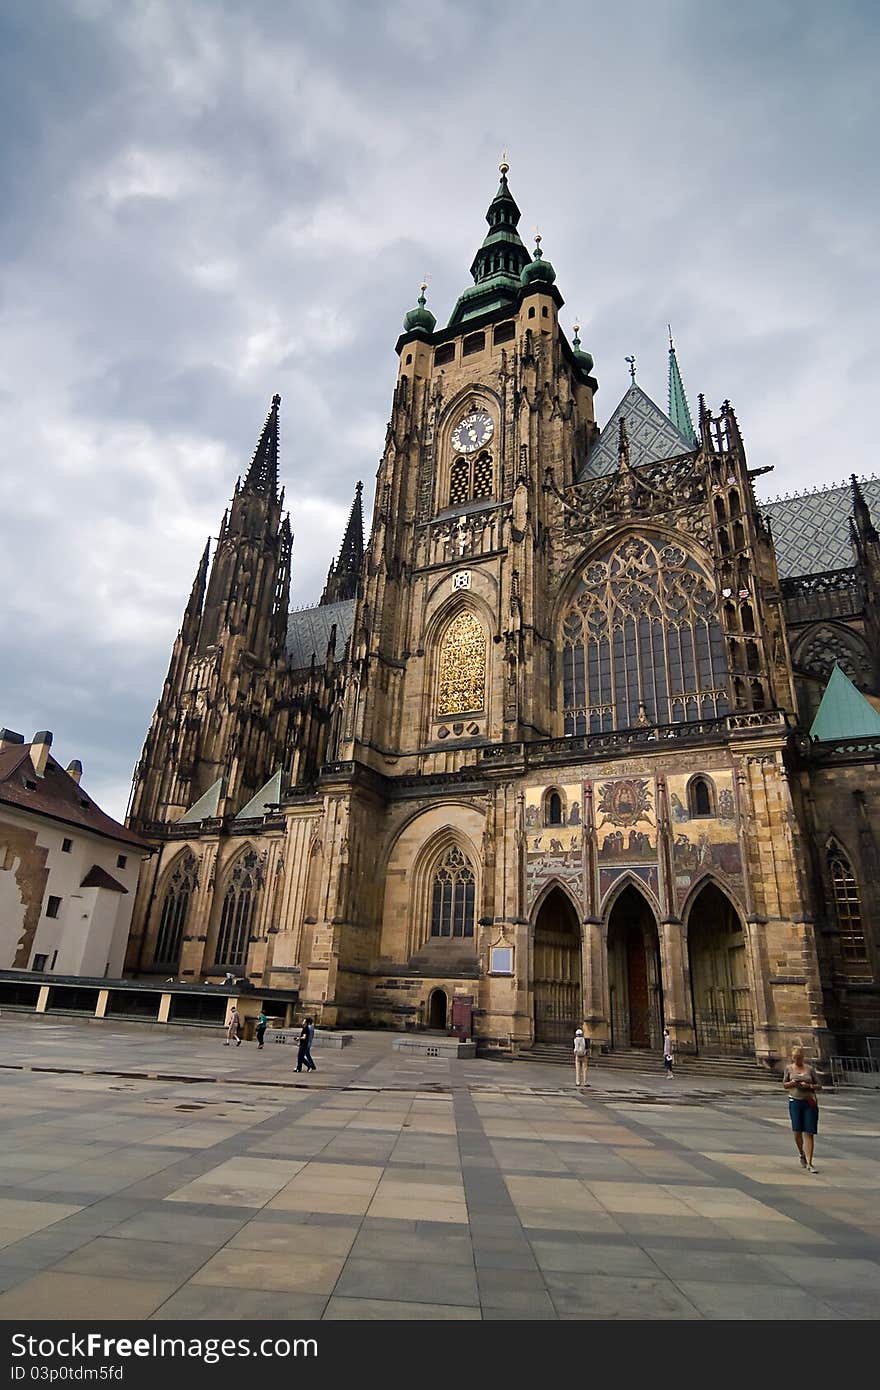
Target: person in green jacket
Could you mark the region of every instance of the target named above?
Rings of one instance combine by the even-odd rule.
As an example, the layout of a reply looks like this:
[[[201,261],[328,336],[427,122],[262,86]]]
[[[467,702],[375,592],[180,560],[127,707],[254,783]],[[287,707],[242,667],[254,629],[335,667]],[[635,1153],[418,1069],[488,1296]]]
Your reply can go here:
[[[264,1037],[266,1029],[268,1025],[268,1017],[265,1012],[261,1012],[256,1023],[255,1034],[258,1044],[258,1051],[264,1048]]]

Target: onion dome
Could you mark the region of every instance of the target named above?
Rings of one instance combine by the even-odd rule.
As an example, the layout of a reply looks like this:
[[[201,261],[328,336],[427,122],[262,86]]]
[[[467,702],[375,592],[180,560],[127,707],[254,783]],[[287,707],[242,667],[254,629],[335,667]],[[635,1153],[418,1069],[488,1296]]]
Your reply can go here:
[[[426,306],[425,292],[427,288],[427,283],[423,282],[420,287],[421,292],[416,307],[412,309],[404,316],[404,332],[414,332],[433,333],[436,325],[436,318]]]
[[[575,361],[584,374],[589,375],[592,371],[594,364],[594,359],[590,353],[582,349],[579,336],[580,325],[576,323],[573,327],[573,333],[572,348]]]
[[[543,258],[540,244],[542,239],[540,234],[536,234],[535,239],[536,243],[533,260],[524,266],[520,275],[521,284],[526,287],[530,287],[536,284],[545,284],[550,285],[556,280],[556,273],[551,263]]]

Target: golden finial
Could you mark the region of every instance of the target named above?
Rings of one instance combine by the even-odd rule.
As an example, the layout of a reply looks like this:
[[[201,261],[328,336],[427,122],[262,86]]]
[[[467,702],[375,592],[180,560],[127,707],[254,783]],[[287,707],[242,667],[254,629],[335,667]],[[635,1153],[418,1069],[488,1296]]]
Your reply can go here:
[[[502,175],[505,177],[509,170],[508,152],[506,148],[502,152],[501,161],[499,165],[499,169]]]

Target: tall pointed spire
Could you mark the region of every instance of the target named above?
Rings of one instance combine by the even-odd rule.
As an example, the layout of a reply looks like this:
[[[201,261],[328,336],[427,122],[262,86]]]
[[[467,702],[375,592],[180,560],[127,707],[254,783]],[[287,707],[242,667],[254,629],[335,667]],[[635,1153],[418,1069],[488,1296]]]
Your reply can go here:
[[[358,481],[346,529],[338,557],[331,565],[326,585],[320,603],[327,604],[355,598],[357,594],[357,584],[364,556],[362,500],[363,483]]]
[[[516,302],[520,288],[520,274],[531,258],[517,231],[521,213],[510,191],[507,179],[509,165],[505,157],[499,166],[501,177],[498,189],[485,214],[490,229],[470,266],[475,285],[465,290],[456,303],[448,326],[452,327],[472,318]]]
[[[208,570],[210,550],[210,539],[209,537],[201,558],[186,607],[181,629],[181,636],[184,642],[188,644],[194,642],[197,636],[202,613]]]
[[[873,523],[872,517],[857,477],[854,473],[851,477],[851,487],[853,498],[853,513],[855,521],[855,531],[859,541],[863,544],[878,541],[878,533]]]
[[[669,370],[668,393],[668,415],[682,436],[688,439],[695,439],[695,433],[687,400],[683,386],[670,326],[669,327]]]
[[[275,394],[243,486],[245,490],[277,499],[279,435],[279,409],[281,402],[281,395]]]

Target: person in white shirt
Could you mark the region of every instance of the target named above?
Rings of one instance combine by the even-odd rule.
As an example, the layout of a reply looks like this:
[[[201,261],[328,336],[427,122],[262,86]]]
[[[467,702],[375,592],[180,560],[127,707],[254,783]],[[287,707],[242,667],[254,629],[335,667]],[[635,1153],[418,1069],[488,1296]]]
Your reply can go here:
[[[588,1044],[582,1029],[578,1028],[575,1033],[573,1043],[573,1048],[576,1077],[576,1087],[580,1088],[588,1085],[587,1079],[588,1067]]]
[[[673,1043],[670,1035],[668,1029],[664,1031],[663,1040],[663,1061],[665,1070],[667,1077],[672,1077],[673,1073],[674,1058],[673,1051]]]

